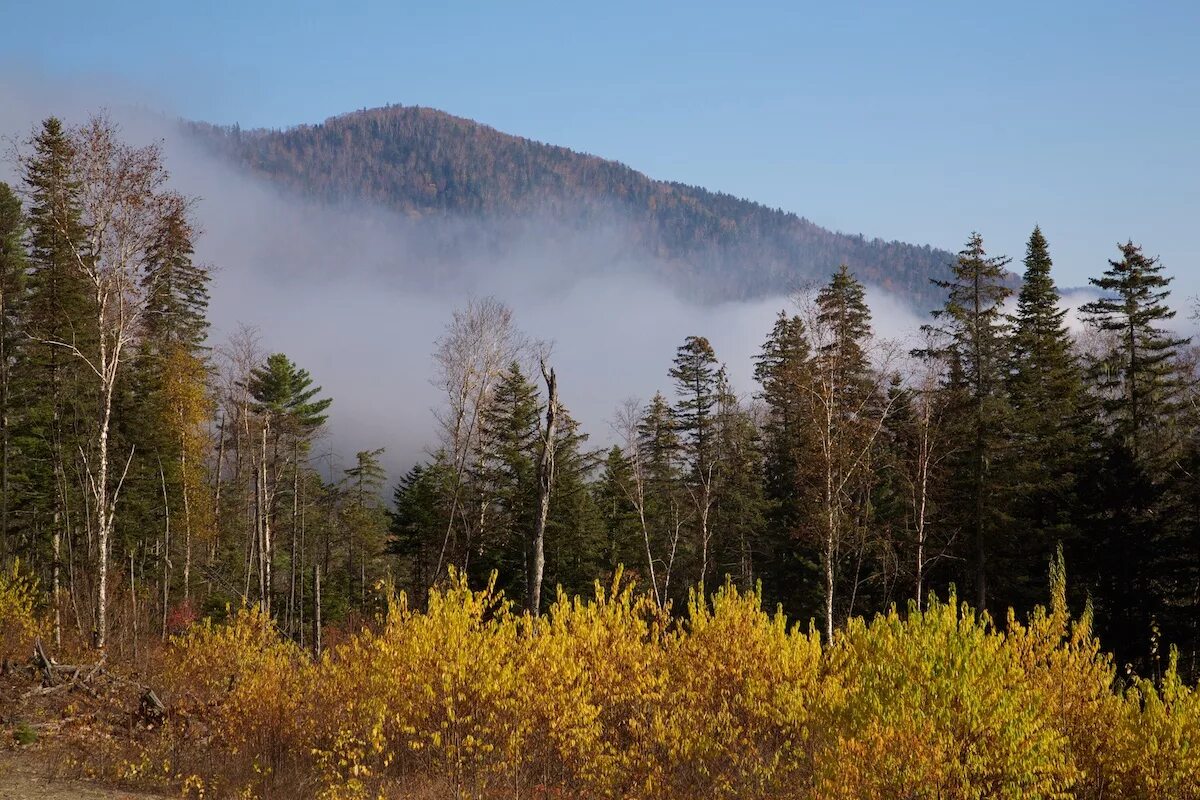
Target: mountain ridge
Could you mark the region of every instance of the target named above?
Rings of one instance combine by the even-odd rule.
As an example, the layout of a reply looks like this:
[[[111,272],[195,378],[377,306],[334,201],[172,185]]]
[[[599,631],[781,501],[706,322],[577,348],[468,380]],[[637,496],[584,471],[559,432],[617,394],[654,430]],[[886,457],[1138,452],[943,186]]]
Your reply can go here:
[[[944,276],[954,254],[936,248],[831,231],[798,214],[706,188],[652,178],[623,163],[501,131],[481,123],[429,107],[394,105],[339,114],[322,122],[279,129],[249,129],[196,122],[184,123],[192,139],[288,191],[328,203],[367,202],[419,219],[449,214],[498,220],[540,214],[567,226],[584,227],[615,214],[629,222],[624,234],[632,245],[653,257],[658,272],[702,300],[753,299],[791,291],[824,278],[844,261],[862,279],[921,307],[938,299],[929,279]]]

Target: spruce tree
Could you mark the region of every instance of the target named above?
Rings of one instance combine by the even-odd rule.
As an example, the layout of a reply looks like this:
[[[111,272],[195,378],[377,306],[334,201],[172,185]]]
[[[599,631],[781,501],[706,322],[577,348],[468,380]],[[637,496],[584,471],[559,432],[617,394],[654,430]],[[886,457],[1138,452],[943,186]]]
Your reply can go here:
[[[672,418],[672,410],[666,398],[657,392],[641,413],[637,428],[638,469],[641,473],[643,501],[649,552],[648,557],[654,564],[655,594],[664,602],[673,596],[686,598],[687,582],[677,578],[678,563],[682,561],[681,550],[688,545],[682,539],[682,533],[691,520],[692,504],[684,484],[683,459],[681,443]]]
[[[588,448],[588,436],[565,407],[560,405],[555,440],[555,466],[545,543],[545,582],[548,587],[560,586],[570,594],[584,595],[591,590],[596,580],[607,575],[612,568],[607,564],[605,523],[591,487],[592,478],[601,462],[601,453]]]
[[[713,488],[719,479],[715,448],[714,417],[720,368],[711,345],[705,337],[689,336],[678,349],[669,374],[675,383],[677,401],[672,410],[675,429],[678,433],[682,453],[686,461],[685,483],[693,505],[694,536],[691,571],[694,581],[704,583],[711,565],[712,512],[716,499]]]
[[[819,522],[813,527],[819,546],[824,583],[824,628],[827,639],[832,637],[837,607],[835,601],[841,580],[842,561],[849,560],[854,566],[853,574],[862,575],[862,558],[867,550],[863,537],[870,528],[873,448],[891,406],[876,390],[877,375],[866,357],[872,334],[864,288],[843,265],[817,294],[811,328],[815,343],[813,381],[807,389],[819,468],[816,489]]]
[[[1140,247],[1126,241],[1104,275],[1090,282],[1104,294],[1079,309],[1108,345],[1091,366],[1089,376],[1101,410],[1096,465],[1089,476],[1092,537],[1083,552],[1097,606],[1097,625],[1119,658],[1150,669],[1155,652],[1154,631],[1171,612],[1173,590],[1170,576],[1176,543],[1172,541],[1171,507],[1172,473],[1186,456],[1180,425],[1184,382],[1179,363],[1180,350],[1189,340],[1171,335],[1164,326],[1176,313],[1167,306],[1171,277],[1164,275],[1158,259],[1146,256]]]
[[[1001,574],[1008,576],[1003,605],[1014,605],[1022,612],[1041,600],[1044,590],[1039,568],[1052,558],[1058,544],[1074,537],[1075,492],[1085,443],[1081,410],[1084,403],[1082,373],[1065,320],[1067,310],[1060,307],[1060,296],[1051,273],[1052,263],[1046,238],[1036,227],[1029,238],[1024,263],[1025,268],[1012,325],[1006,382],[1011,414],[1010,437],[1005,455],[1011,501],[1009,531],[1001,559]]]
[[[29,142],[31,152],[22,162],[29,231],[28,292],[23,312],[26,342],[13,369],[12,401],[24,408],[12,431],[27,467],[23,503],[25,556],[30,563],[49,566],[42,571],[54,597],[56,640],[60,629],[58,611],[62,577],[77,574],[66,561],[69,553],[86,553],[87,548],[71,546],[65,537],[83,523],[74,517],[85,504],[77,489],[87,478],[78,454],[87,447],[91,411],[100,398],[81,361],[60,345],[71,344],[90,353],[97,338],[95,297],[75,264],[75,253],[85,251],[80,185],[73,172],[75,149],[69,133],[57,118],[47,118]]]
[[[814,513],[817,479],[814,470],[817,446],[811,416],[812,354],[805,325],[799,316],[789,316],[781,310],[755,361],[754,375],[761,388],[758,396],[766,407],[762,423],[763,485],[766,507],[766,533],[762,546],[764,589],[768,600],[782,604],[789,614],[801,618],[811,618],[819,615],[821,604],[819,554],[811,534],[816,521]]]
[[[722,374],[717,389],[716,422],[717,458],[721,466],[716,487],[718,502],[715,518],[717,562],[722,574],[730,576],[742,590],[752,591],[760,574],[764,535],[766,502],[763,493],[761,444],[756,425],[749,411],[745,409]]]
[[[387,551],[399,559],[401,566],[399,580],[419,602],[423,601],[432,581],[440,544],[447,522],[453,473],[443,454],[439,454],[430,463],[414,465],[401,479],[394,489],[393,504]]]
[[[953,264],[949,280],[933,279],[933,283],[947,293],[943,307],[933,312],[934,323],[922,328],[939,342],[936,347],[920,351],[922,355],[941,358],[947,363],[947,392],[963,403],[958,416],[962,445],[952,468],[957,475],[957,514],[970,549],[969,557],[978,610],[986,610],[989,598],[988,579],[992,569],[989,562],[1005,524],[1000,481],[992,466],[999,462],[1008,416],[1004,382],[1007,328],[1002,306],[1010,295],[1008,258],[987,256],[981,235],[973,233]]]
[[[19,331],[25,297],[27,262],[24,239],[26,224],[20,200],[7,184],[0,182],[0,562],[5,562],[11,542],[13,501],[13,470],[19,471],[12,433],[12,425],[21,410],[21,404],[13,402],[13,370],[18,358],[21,341]]]
[[[498,585],[512,596],[522,596],[526,578],[525,547],[528,532],[534,528],[538,495],[537,468],[540,410],[537,388],[530,382],[517,362],[512,362],[500,378],[481,420],[480,455],[474,476],[482,507],[481,516],[487,518],[479,540],[473,543],[474,556],[469,573],[474,581],[484,583],[493,569],[499,572]]]
[[[1101,395],[1107,423],[1114,436],[1128,448],[1135,460],[1156,458],[1169,450],[1170,440],[1157,435],[1170,422],[1177,410],[1182,385],[1176,363],[1178,352],[1191,339],[1174,337],[1162,326],[1176,315],[1166,302],[1172,277],[1164,275],[1158,259],[1146,256],[1140,247],[1129,241],[1119,247],[1121,259],[1109,262],[1109,268],[1103,276],[1089,280],[1103,293],[1101,297],[1080,307],[1080,312],[1099,332],[1111,335],[1111,346],[1093,370],[1093,380]]]
[[[603,528],[603,541],[600,554],[601,561],[607,571],[614,570],[622,564],[631,576],[640,576],[642,571],[638,567],[645,561],[640,532],[640,526],[637,509],[631,499],[635,494],[633,466],[619,446],[613,445],[606,454],[599,477],[592,488],[593,502],[597,509]]]

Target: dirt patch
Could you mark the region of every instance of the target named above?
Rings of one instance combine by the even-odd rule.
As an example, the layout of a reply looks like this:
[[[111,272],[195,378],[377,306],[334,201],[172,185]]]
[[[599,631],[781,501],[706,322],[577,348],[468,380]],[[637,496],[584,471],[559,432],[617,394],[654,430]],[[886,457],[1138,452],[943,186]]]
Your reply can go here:
[[[162,796],[128,791],[57,778],[49,767],[45,756],[35,751],[24,750],[16,751],[0,751],[0,800],[162,800]]]

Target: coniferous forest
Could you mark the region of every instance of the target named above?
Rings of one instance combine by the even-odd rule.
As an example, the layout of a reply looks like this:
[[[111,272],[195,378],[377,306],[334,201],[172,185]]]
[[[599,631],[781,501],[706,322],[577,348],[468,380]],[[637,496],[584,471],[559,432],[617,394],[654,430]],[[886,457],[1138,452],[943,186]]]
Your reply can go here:
[[[1030,232],[1025,252],[1007,258],[973,232],[927,290],[938,300],[913,338],[894,342],[875,333],[861,275],[830,262],[824,283],[780,311],[753,363],[756,386],[735,388],[703,330],[681,342],[655,396],[614,409],[611,431],[583,431],[548,348],[527,336],[502,299],[468,299],[429,339],[441,403],[430,421],[428,456],[401,475],[386,475],[380,448],[358,452],[348,468],[333,473],[315,446],[338,399],[289,354],[265,352],[251,329],[212,342],[206,321],[212,268],[196,260],[197,202],[173,192],[158,148],[131,146],[103,116],[75,128],[48,118],[19,147],[20,182],[0,188],[0,626],[8,673],[27,663],[44,697],[140,698],[140,711],[88,767],[112,780],[174,787],[192,796],[468,797],[1199,797],[1200,668],[1200,385],[1186,299],[1171,295],[1171,274],[1147,242],[1122,241],[1097,259],[1091,295],[1071,325],[1054,278],[1051,220]]]

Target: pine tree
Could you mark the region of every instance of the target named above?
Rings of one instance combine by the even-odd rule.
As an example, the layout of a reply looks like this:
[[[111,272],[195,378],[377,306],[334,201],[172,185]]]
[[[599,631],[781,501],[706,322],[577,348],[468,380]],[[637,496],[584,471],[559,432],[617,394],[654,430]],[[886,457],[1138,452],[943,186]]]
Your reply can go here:
[[[303,465],[302,461],[312,436],[325,423],[332,398],[317,398],[323,387],[313,385],[313,379],[308,371],[299,367],[283,353],[269,355],[264,364],[250,370],[245,387],[253,401],[253,409],[262,420],[256,467],[256,544],[253,548],[258,555],[259,603],[269,613],[276,588],[273,576],[276,553],[273,534],[280,487],[286,466],[292,469],[292,539],[296,540],[299,508],[298,492]],[[354,576],[353,539],[347,542],[347,598],[351,601]]]
[[[959,477],[957,513],[970,546],[977,609],[986,611],[988,600],[989,557],[996,547],[996,539],[1005,524],[998,477],[991,468],[999,461],[1008,415],[1004,386],[1007,329],[1002,306],[1010,295],[1007,257],[987,257],[981,235],[973,233],[953,265],[950,279],[932,281],[948,295],[942,308],[933,312],[934,324],[922,327],[929,334],[942,340],[938,346],[920,352],[926,356],[939,357],[947,362],[948,392],[964,403],[959,416],[962,440],[967,443],[959,452],[953,469]]]
[[[388,515],[380,500],[380,494],[388,478],[380,460],[385,449],[377,449],[357,452],[354,466],[344,470],[344,500],[342,512],[342,524],[347,533],[348,552],[358,554],[357,562],[352,562],[348,568],[348,591],[352,606],[357,599],[358,608],[365,608],[367,588],[379,577],[379,558],[384,553],[388,526]],[[299,549],[293,539],[292,561]],[[303,575],[303,569],[295,569],[292,575]],[[357,578],[357,597],[354,591]]]

